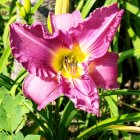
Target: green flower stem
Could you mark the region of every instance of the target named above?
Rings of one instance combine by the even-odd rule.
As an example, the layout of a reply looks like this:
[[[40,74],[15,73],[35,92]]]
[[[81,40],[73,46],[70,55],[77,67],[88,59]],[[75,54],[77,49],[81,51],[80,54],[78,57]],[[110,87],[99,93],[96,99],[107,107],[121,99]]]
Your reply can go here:
[[[126,106],[137,111],[140,111],[140,109],[131,105],[128,104],[124,102],[121,101],[118,103]]]

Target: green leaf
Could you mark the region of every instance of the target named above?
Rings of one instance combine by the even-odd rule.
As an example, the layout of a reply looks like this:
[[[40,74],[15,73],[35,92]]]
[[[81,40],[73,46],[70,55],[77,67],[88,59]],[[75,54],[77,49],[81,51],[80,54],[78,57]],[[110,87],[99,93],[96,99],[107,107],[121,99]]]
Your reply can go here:
[[[3,100],[5,94],[9,94],[9,92],[5,87],[1,87],[0,90],[0,105]]]
[[[6,3],[10,1],[11,0],[1,0],[0,3],[1,5]]]
[[[3,123],[1,123],[3,127],[2,126],[2,129],[7,131],[11,133],[15,132],[13,131],[19,132],[23,127],[25,123],[26,119],[26,118],[25,114],[30,112],[29,108],[26,107],[25,103],[30,102],[30,108],[31,106],[31,102],[24,97],[20,94],[16,94],[18,95],[16,97],[12,97],[10,94],[6,94],[2,96],[1,101],[1,120],[0,122],[4,122],[5,125],[3,126]]]
[[[22,105],[24,103],[25,97],[20,94],[16,94],[18,95],[15,97],[15,105]]]
[[[97,0],[87,0],[87,1],[84,7],[83,8],[81,14],[83,19],[84,18],[88,15],[88,14],[92,7],[96,1]]]
[[[127,30],[129,35],[132,39],[132,42],[135,49],[139,49],[140,39],[136,34],[130,25],[129,26]]]
[[[24,104],[23,109],[25,113],[28,113],[29,111],[33,112],[33,105],[31,101],[27,99],[25,101],[24,99]]]
[[[136,121],[139,120],[140,116],[140,113],[131,113],[127,114],[121,115],[117,117],[113,117],[108,119],[106,119],[87,129],[81,133],[77,136],[76,140],[80,140],[84,138],[88,138],[93,135],[97,134],[99,132],[103,131],[106,127],[111,125],[114,124],[118,124],[122,122]]]
[[[118,102],[117,97],[116,95],[111,95],[113,96],[106,96],[105,98],[109,106],[110,110],[111,113],[113,117],[120,115],[119,114],[117,103]]]
[[[68,122],[70,118],[70,120],[71,120],[70,116],[73,109],[73,104],[70,100],[65,107],[63,111],[61,116],[58,131],[59,129],[58,135],[59,133],[59,138],[60,140],[64,138],[65,140],[65,135],[67,130],[68,132],[68,126],[65,125],[70,123]]]
[[[31,10],[31,13],[34,14],[41,5],[42,4],[44,0],[38,0],[38,1],[35,5]]]
[[[1,106],[0,107],[0,129],[5,129],[3,130],[7,129],[6,118],[7,116],[5,112]]]
[[[4,97],[2,104],[3,109],[4,109],[8,116],[9,115],[10,115],[13,110],[14,106],[14,99],[8,94],[7,93]]]
[[[136,133],[140,133],[140,127],[136,126],[132,126],[120,125],[111,125],[105,128],[108,129],[112,129],[122,131],[131,132]]]
[[[24,138],[23,134],[20,132],[18,132],[18,133],[14,135],[13,133],[12,138],[12,140],[40,140],[40,135],[28,135]],[[0,138],[0,140],[1,140],[1,139]]]
[[[7,129],[8,127],[7,131],[11,132],[11,133],[16,130],[16,129],[22,120],[23,119],[22,115],[23,117],[22,109],[20,105],[16,105],[15,100],[9,95],[5,95],[5,96],[2,103],[3,107],[3,108],[5,111],[7,115],[6,119],[7,125]]]
[[[22,120],[16,129],[15,133],[19,132],[25,125],[26,119],[26,115],[25,117],[24,115]]]
[[[118,104],[118,100],[117,95],[112,95],[110,96],[106,96],[105,98],[109,106],[111,114],[111,117],[114,117],[119,116]],[[112,132],[113,134],[113,138],[114,140],[118,140],[118,134],[119,134],[117,130],[113,130]]]
[[[40,135],[27,135],[24,140],[40,140]]]
[[[129,136],[128,132],[122,131],[121,133],[123,137],[124,140],[131,140],[130,135]]]
[[[107,6],[113,3],[117,2],[117,0],[106,0],[104,4],[104,6]]]
[[[8,60],[9,55],[10,57],[11,51],[9,43],[9,26],[12,22],[16,20],[17,16],[12,16],[11,18],[6,25],[4,30],[3,39],[4,47],[5,49],[0,59],[0,73],[3,72],[4,69]]]
[[[140,136],[138,135],[131,135],[131,140],[140,140]]]
[[[4,86],[5,87],[9,90],[11,89],[12,85],[4,80],[0,78],[0,86]]]
[[[80,0],[76,8],[76,10],[79,10],[79,12],[82,8],[84,4],[84,0]]]
[[[6,82],[12,85],[14,84],[14,80],[13,80],[9,77],[5,75],[4,76],[1,72],[0,74],[0,78]]]
[[[125,7],[128,11],[137,16],[140,17],[140,11],[139,7],[136,6],[131,4],[130,2],[125,2]]]
[[[10,91],[11,95],[14,96],[15,96],[15,94],[16,90],[25,77],[25,75],[26,77],[28,73],[27,72],[24,68],[22,68],[19,73],[15,80],[15,83],[12,87]]]
[[[65,121],[65,126],[68,127],[71,123],[71,122],[76,114],[77,114],[78,110],[76,109],[75,109],[70,113],[69,118],[68,116],[66,123]]]
[[[124,51],[121,53],[120,54],[119,61],[118,59],[118,64],[122,63],[124,60],[130,57],[135,57],[139,58],[140,56],[140,49],[131,49]]]
[[[15,136],[13,133],[12,138],[12,140],[24,140],[24,137],[22,133],[20,132],[18,132]]]
[[[23,115],[25,114],[23,114],[21,106],[17,105],[18,106],[15,106],[12,113],[10,114],[13,115],[9,118],[11,122],[11,124],[12,132],[16,130],[21,122],[22,122],[23,118]],[[13,116],[15,117],[12,117]]]
[[[8,135],[4,132],[0,132],[0,140],[9,140],[9,139]]]
[[[118,90],[113,90],[105,91],[99,94],[100,98],[101,97],[112,95],[140,95],[140,91],[138,90],[133,90],[125,89],[122,89]]]

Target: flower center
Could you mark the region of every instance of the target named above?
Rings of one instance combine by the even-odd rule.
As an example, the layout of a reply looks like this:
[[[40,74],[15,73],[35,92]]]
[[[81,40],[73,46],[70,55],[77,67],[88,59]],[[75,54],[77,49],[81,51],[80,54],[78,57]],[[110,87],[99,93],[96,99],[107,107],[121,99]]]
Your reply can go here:
[[[53,57],[52,62],[52,66],[56,72],[60,73],[61,74],[65,77],[68,78],[77,78],[81,76],[84,72],[83,68],[82,63],[83,62],[85,58],[85,54],[82,52],[81,51],[78,47],[76,48],[71,49],[73,50],[69,49],[63,48],[60,47],[59,49],[54,52],[56,52],[54,56]]]
[[[66,73],[70,74],[70,75],[75,77],[77,73],[78,61],[78,59],[73,56],[70,57],[70,58],[66,56],[64,56],[63,63],[63,68]]]

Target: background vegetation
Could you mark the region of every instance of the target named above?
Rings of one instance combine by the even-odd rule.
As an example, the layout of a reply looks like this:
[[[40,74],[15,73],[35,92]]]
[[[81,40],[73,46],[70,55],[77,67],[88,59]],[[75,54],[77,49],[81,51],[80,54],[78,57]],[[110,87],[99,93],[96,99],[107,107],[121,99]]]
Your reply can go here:
[[[14,59],[11,53],[9,42],[9,25],[20,17],[29,24],[33,23],[34,21],[33,15],[37,12],[37,10],[42,4],[44,0],[38,0],[36,4],[32,6],[30,11],[24,15],[24,13],[19,12],[23,6],[15,0],[1,0],[0,3],[0,140],[40,140],[38,139],[46,140],[69,140],[67,139],[76,140],[115,140],[140,140],[140,66],[140,0],[77,0],[71,1],[71,11],[76,9],[80,10],[83,18],[84,18],[97,7],[106,6],[118,1],[119,7],[125,10],[125,13],[117,33],[111,45],[111,50],[115,52],[119,53],[120,57],[118,62],[119,72],[118,80],[120,84],[120,89],[107,91],[100,90],[100,107],[101,117],[97,117],[93,115],[74,109],[73,104],[66,97],[62,97],[47,106],[45,110],[39,111],[34,103],[24,97],[22,91],[22,83],[27,73],[22,67],[13,79],[12,76],[14,70],[18,68],[14,66]]]

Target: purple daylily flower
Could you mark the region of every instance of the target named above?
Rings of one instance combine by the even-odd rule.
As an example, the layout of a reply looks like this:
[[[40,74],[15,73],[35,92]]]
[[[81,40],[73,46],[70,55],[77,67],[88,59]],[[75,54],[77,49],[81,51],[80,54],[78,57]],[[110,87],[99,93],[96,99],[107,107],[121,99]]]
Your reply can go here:
[[[79,11],[75,11],[71,14],[54,15],[50,12],[50,19],[52,30],[52,34],[49,33],[41,23],[37,23],[30,26],[25,24],[15,23],[11,24],[10,29],[10,38],[12,51],[14,56],[30,73],[24,81],[23,87],[23,91],[25,95],[35,101],[38,105],[39,110],[45,107],[49,103],[59,97],[62,93],[69,98],[74,104],[76,108],[92,113],[99,115],[99,99],[98,94],[97,87],[106,88],[104,89],[116,88],[118,87],[117,78],[117,65],[118,55],[112,52],[108,52],[109,45],[112,40],[119,25],[124,11],[119,9],[116,3],[108,7],[99,8],[94,11],[89,17],[82,21]]]

